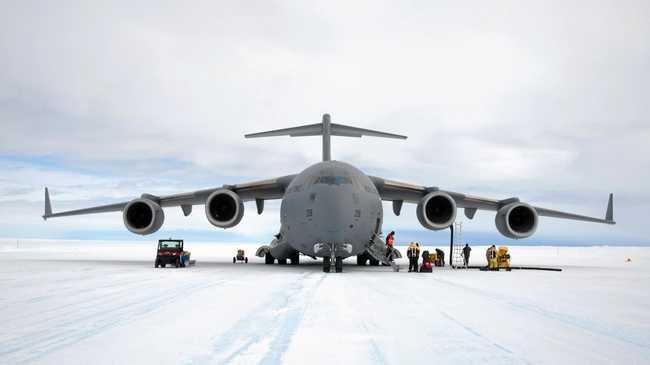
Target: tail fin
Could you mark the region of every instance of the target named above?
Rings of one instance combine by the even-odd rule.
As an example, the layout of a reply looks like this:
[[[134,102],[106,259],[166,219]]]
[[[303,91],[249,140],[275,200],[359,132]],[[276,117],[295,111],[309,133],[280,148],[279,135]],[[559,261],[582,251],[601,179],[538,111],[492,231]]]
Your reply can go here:
[[[329,114],[324,114],[321,123],[306,125],[295,127],[250,134],[246,134],[244,138],[257,138],[264,137],[283,136],[287,135],[293,137],[314,136],[323,135],[323,161],[327,161],[331,160],[330,136],[358,137],[367,136],[401,139],[406,139],[406,136],[348,126],[339,124],[331,123],[331,119]]]
[[[49,193],[47,187],[45,187],[45,200],[44,211],[44,215],[42,216],[44,220],[47,220],[47,218],[52,216],[52,210]]]

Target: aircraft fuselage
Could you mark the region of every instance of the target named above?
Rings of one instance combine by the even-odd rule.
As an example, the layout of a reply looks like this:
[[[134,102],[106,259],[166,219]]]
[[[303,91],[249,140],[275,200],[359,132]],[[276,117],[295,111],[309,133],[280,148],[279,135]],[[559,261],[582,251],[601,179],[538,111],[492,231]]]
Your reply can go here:
[[[330,249],[334,248],[337,256],[346,257],[363,253],[368,247],[374,234],[380,232],[383,218],[383,211],[380,196],[371,180],[361,171],[352,165],[337,161],[324,161],[310,166],[295,177],[286,190],[281,206],[281,241],[294,249],[307,255],[324,257],[330,255]]]

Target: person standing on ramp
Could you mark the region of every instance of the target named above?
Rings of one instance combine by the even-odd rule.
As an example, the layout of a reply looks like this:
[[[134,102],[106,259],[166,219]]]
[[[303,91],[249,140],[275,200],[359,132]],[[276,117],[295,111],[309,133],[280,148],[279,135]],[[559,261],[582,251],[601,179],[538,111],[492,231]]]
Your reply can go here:
[[[392,261],[392,255],[393,251],[394,241],[395,232],[391,231],[386,237],[386,258],[390,261]]]

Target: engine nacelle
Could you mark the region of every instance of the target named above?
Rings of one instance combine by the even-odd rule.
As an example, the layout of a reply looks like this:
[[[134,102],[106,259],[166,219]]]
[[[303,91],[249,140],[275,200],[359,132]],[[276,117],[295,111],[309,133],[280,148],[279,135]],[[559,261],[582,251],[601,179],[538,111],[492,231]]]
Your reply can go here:
[[[423,197],[418,204],[416,212],[419,222],[426,228],[432,230],[440,230],[445,229],[452,225],[455,219],[457,210],[455,200],[446,193],[437,191],[438,192],[432,192]]]
[[[227,189],[220,189],[213,192],[207,199],[205,203],[205,210],[207,218],[210,223],[219,228],[230,228],[238,224],[243,217],[244,211],[244,205],[239,195],[232,191]]]
[[[141,235],[152,234],[160,229],[164,221],[164,212],[160,205],[152,200],[144,198],[139,198],[133,200],[126,205],[123,210],[123,220],[126,227],[130,232]]]
[[[498,210],[495,219],[495,223],[498,230],[503,236],[513,239],[519,239],[526,238],[535,233],[538,223],[538,214],[534,208],[526,203],[516,202],[504,206]]]

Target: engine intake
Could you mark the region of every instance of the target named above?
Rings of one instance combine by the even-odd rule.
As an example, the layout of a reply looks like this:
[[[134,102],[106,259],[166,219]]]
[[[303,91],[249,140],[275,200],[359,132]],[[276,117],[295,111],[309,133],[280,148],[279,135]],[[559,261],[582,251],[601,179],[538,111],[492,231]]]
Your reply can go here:
[[[538,215],[535,209],[526,203],[516,202],[504,206],[498,210],[495,219],[496,226],[499,232],[506,237],[513,239],[520,239],[529,237],[536,232],[538,221]]]
[[[126,227],[130,232],[141,235],[145,235],[154,233],[160,229],[164,221],[164,212],[160,205],[152,200],[144,198],[138,198],[140,199],[135,199],[128,203],[123,210],[123,220]]]
[[[455,220],[457,208],[454,199],[446,193],[442,192],[431,192],[422,198],[417,207],[417,216],[419,221],[425,228],[433,230],[440,230],[448,228]]]
[[[230,228],[238,224],[243,217],[244,211],[244,206],[242,201],[238,194],[230,190],[224,189],[220,189],[213,192],[207,199],[205,205],[206,216],[209,222],[215,226],[221,228]]]

